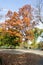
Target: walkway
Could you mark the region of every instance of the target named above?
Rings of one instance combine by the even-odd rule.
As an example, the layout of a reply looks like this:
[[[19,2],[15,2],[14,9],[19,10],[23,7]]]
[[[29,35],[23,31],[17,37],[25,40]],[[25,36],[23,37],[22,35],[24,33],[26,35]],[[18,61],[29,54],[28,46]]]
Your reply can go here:
[[[43,57],[43,51],[41,50],[33,50],[27,49],[29,50],[25,49],[0,49],[0,53],[6,53],[17,54],[29,53],[34,53],[35,54],[42,55]]]

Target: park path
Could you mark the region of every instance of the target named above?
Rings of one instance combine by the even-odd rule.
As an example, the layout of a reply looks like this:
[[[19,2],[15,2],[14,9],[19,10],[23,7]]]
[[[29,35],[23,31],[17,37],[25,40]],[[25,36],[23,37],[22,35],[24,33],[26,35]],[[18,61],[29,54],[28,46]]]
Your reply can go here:
[[[33,50],[27,49],[29,50],[25,49],[0,49],[0,53],[6,53],[17,54],[29,53],[33,53],[38,55],[42,55],[43,57],[43,51],[41,50]]]

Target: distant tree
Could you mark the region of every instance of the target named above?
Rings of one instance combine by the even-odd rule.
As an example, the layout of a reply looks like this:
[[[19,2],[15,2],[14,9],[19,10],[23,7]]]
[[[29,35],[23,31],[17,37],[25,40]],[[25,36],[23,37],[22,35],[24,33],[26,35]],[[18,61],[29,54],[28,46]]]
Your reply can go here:
[[[43,17],[42,12],[43,14],[42,8],[43,10],[43,0],[37,0],[39,1],[35,0],[37,1],[36,5],[35,14],[34,14],[36,19],[38,20],[36,21],[43,23]]]

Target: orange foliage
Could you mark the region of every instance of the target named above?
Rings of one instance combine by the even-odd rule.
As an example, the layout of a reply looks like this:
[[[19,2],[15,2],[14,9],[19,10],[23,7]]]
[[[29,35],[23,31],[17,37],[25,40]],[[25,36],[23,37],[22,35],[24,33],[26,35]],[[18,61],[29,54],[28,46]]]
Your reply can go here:
[[[30,24],[30,20],[31,22],[30,18],[26,17],[24,17],[23,22],[27,24],[28,27]]]
[[[31,10],[33,8],[30,5],[25,5],[25,6],[23,6],[22,8],[19,9],[19,12],[17,13],[17,12],[14,12],[13,15],[11,11],[8,11],[7,16],[11,18],[5,21],[7,29],[8,28],[8,30],[6,29],[6,32],[12,35],[16,35],[16,36],[19,36],[20,38],[24,36],[23,31],[27,36],[24,37],[28,38],[28,39],[33,39],[34,38],[33,32],[29,30],[29,27],[32,27],[30,25],[31,24],[31,18],[33,17],[31,15],[32,15]],[[29,31],[27,32],[27,30],[26,27],[28,27],[28,29]],[[20,31],[19,32],[18,31],[15,31],[15,29]],[[20,18],[22,16],[23,18],[22,19]],[[11,31],[10,29],[12,29]],[[14,29],[14,28],[16,28]],[[12,31],[12,30],[14,30]],[[31,17],[31,18],[30,18]],[[5,26],[5,25],[4,25]],[[26,32],[26,33],[25,32]],[[22,33],[22,34],[21,34]],[[23,35],[23,36],[22,36]]]
[[[18,20],[19,16],[17,12],[14,12],[11,18],[12,19]]]
[[[19,9],[19,15],[25,17],[26,17],[31,14],[32,7],[30,5],[27,5],[23,6],[23,7]]]
[[[12,18],[11,17],[13,13],[12,12],[12,11],[9,10],[6,15],[6,17]]]
[[[34,39],[34,32],[31,30],[27,31],[26,32],[27,35],[26,38],[31,40]]]

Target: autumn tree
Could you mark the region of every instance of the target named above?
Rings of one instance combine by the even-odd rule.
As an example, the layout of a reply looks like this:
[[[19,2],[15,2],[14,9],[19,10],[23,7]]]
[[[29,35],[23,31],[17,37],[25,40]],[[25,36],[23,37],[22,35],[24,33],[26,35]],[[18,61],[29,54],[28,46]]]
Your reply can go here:
[[[29,40],[30,39],[31,41],[34,37],[32,30],[34,28],[35,22],[33,21],[32,23],[33,18],[33,14],[32,13],[33,9],[30,5],[27,5],[23,6],[23,7],[19,9],[19,14],[20,18],[22,21],[22,26],[23,24],[22,28],[21,33],[22,31],[23,36],[25,39],[26,41],[26,39]],[[29,34],[26,33],[27,31],[28,33]],[[30,32],[30,30],[31,30],[31,31]]]
[[[15,36],[19,38],[18,42],[19,41],[20,42],[22,42],[24,37],[25,41],[29,40],[33,40],[34,38],[34,34],[32,30],[34,28],[35,22],[31,21],[33,20],[33,14],[32,13],[33,9],[30,5],[26,5],[24,6],[21,8],[20,8],[18,12],[14,12],[8,11],[8,14],[7,12],[6,17],[9,17],[5,22],[3,25],[4,31],[3,32],[10,34],[10,36],[14,37]],[[17,39],[16,41],[17,43]]]
[[[5,16],[7,17],[5,18],[9,17],[10,19],[13,13],[10,9]]]

